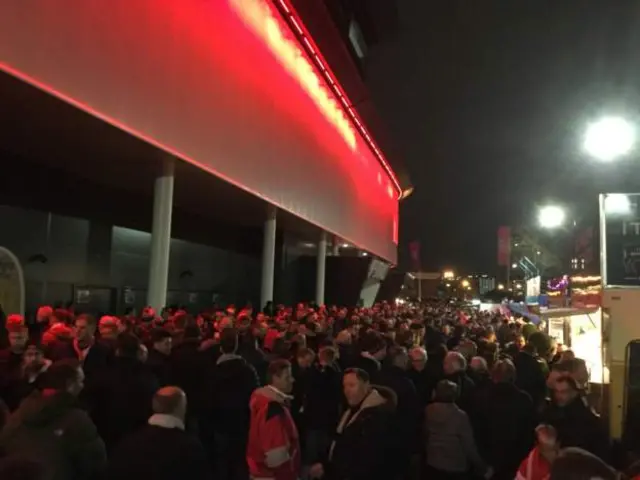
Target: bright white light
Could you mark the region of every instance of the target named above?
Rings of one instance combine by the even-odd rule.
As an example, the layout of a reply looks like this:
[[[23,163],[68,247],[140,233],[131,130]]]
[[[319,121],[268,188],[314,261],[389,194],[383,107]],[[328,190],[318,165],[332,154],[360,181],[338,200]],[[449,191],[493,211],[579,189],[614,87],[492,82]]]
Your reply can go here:
[[[497,289],[500,290],[504,290],[504,288],[505,288],[503,284],[498,284]]]
[[[585,133],[583,145],[584,150],[590,155],[595,158],[602,161],[611,161],[627,154],[633,149],[636,141],[636,133],[633,125],[621,117],[604,117],[589,124]]]
[[[340,246],[342,246],[342,248],[349,248],[350,246],[348,243],[344,243]]]
[[[397,305],[402,305],[406,303],[406,301],[404,299],[400,298],[396,298],[396,300],[395,301]]]
[[[556,206],[547,206],[540,209],[539,213],[538,218],[539,223],[542,228],[547,228],[551,229],[560,227],[564,223],[565,219],[565,214],[564,210],[560,207]]]
[[[515,269],[519,266],[518,265],[517,263],[513,263],[512,266],[513,269]]]
[[[631,202],[628,196],[623,194],[610,194],[605,196],[604,203],[604,208],[606,213],[613,214],[629,214],[631,211]]]

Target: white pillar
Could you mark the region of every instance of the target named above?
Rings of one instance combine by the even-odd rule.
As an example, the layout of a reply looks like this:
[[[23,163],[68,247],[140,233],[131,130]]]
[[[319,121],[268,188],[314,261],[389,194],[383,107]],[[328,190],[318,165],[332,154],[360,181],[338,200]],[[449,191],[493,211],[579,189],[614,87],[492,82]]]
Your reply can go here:
[[[318,243],[316,277],[316,296],[315,300],[317,305],[324,305],[325,287],[326,259],[327,251],[327,234],[322,230]]]
[[[153,220],[152,227],[151,248],[147,303],[159,314],[166,305],[170,252],[171,230],[174,184],[174,160],[170,158],[165,160],[162,174],[156,178],[154,188]]]
[[[272,205],[267,205],[267,217],[264,224],[263,241],[262,267],[261,288],[261,302],[260,309],[262,309],[268,301],[273,301],[275,262],[276,232],[276,221],[277,211],[276,207]]]
[[[332,256],[339,256],[340,252],[340,245],[339,241],[340,239],[336,236],[333,237],[332,246]]]

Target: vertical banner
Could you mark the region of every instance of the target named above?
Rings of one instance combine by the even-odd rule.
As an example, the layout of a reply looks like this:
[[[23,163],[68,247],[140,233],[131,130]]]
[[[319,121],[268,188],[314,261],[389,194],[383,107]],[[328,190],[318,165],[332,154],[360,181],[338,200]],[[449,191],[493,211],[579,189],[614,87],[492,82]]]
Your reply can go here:
[[[497,258],[498,266],[510,267],[511,263],[511,228],[507,226],[502,226],[498,228],[497,236],[498,238],[498,247]]]
[[[409,251],[413,270],[417,272],[421,271],[420,245],[420,241],[413,241],[409,243]]]
[[[588,267],[594,262],[594,231],[593,227],[587,227],[578,231],[575,237],[574,252],[574,258],[576,258],[578,262],[584,262],[585,269],[589,269]]]

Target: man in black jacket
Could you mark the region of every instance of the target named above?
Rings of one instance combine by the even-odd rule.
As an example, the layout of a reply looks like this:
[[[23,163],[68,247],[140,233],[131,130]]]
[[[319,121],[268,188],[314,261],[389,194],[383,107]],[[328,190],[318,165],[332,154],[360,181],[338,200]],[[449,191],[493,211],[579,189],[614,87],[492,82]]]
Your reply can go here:
[[[163,328],[154,328],[150,333],[151,349],[150,347],[146,364],[158,379],[160,386],[165,386],[169,384],[170,376],[170,357],[172,346],[172,334]]]
[[[537,423],[536,411],[530,396],[515,385],[516,371],[511,360],[501,360],[496,363],[491,374],[491,385],[476,391],[476,415],[472,418],[475,436],[482,457],[495,469],[495,480],[511,480],[516,477],[517,470],[521,462],[529,453],[533,445],[534,436],[533,432]]]
[[[400,469],[397,473],[397,478],[409,478],[409,468],[411,456],[420,454],[422,445],[420,441],[422,423],[420,423],[421,417],[420,401],[415,386],[409,378],[407,372],[409,357],[406,348],[397,346],[389,349],[388,358],[388,365],[383,368],[378,379],[378,384],[391,389],[396,394],[397,402],[396,415],[393,427],[395,440],[392,445],[398,458],[398,465]]]
[[[335,438],[330,447],[328,458],[325,462],[316,464],[311,467],[310,474],[311,478],[321,478],[329,480],[388,480],[394,477],[398,471],[397,458],[389,454],[393,443],[392,430],[396,405],[395,394],[390,390],[383,387],[372,387],[367,372],[359,369],[346,369],[343,378],[344,392],[349,408],[343,415],[336,430]]]
[[[215,440],[215,450],[217,475],[215,479],[226,480],[238,480],[247,477],[245,455],[250,419],[249,401],[252,393],[259,385],[258,377],[254,368],[243,358],[236,354],[238,347],[238,332],[234,329],[228,328],[222,331],[220,346],[221,355],[211,373],[211,396],[209,420],[205,428],[207,432],[213,431]]]
[[[553,386],[553,402],[544,411],[542,417],[542,423],[552,425],[556,429],[559,441],[563,448],[574,447],[586,450],[608,463],[611,453],[609,440],[604,423],[589,407],[582,396],[575,380],[569,375],[563,375],[556,380]]]
[[[308,382],[303,409],[306,429],[305,453],[303,461],[307,466],[323,460],[327,455],[332,436],[339,419],[342,399],[341,381],[342,375],[335,363],[337,356],[336,350],[332,347],[323,347],[318,354],[318,362],[312,366],[309,373]]]
[[[158,387],[157,379],[143,363],[139,361],[140,341],[136,336],[128,333],[121,333],[118,338],[116,357],[111,365],[100,375],[95,387],[95,401],[92,415],[100,434],[104,440],[109,451],[124,437],[145,425],[151,413],[151,400]]]
[[[155,480],[174,480],[180,478],[192,480],[207,480],[212,478],[205,451],[198,439],[185,432],[185,419],[187,400],[185,393],[177,387],[164,387],[154,395],[152,404],[154,413],[149,419],[147,425],[124,439],[112,455],[108,471],[108,479],[119,480],[139,480],[143,478],[151,478]]]

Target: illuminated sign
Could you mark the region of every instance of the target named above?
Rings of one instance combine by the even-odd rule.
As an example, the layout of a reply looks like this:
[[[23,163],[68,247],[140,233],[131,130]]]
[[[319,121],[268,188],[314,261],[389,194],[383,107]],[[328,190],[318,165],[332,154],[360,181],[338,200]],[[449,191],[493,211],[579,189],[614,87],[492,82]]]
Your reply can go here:
[[[295,41],[286,38],[278,21],[270,7],[262,0],[230,0],[231,4],[246,24],[261,38],[287,71],[291,75],[298,81],[328,120],[332,123],[353,151],[357,148],[356,134],[350,122],[328,89],[322,86],[320,80],[311,63],[305,56]]]

